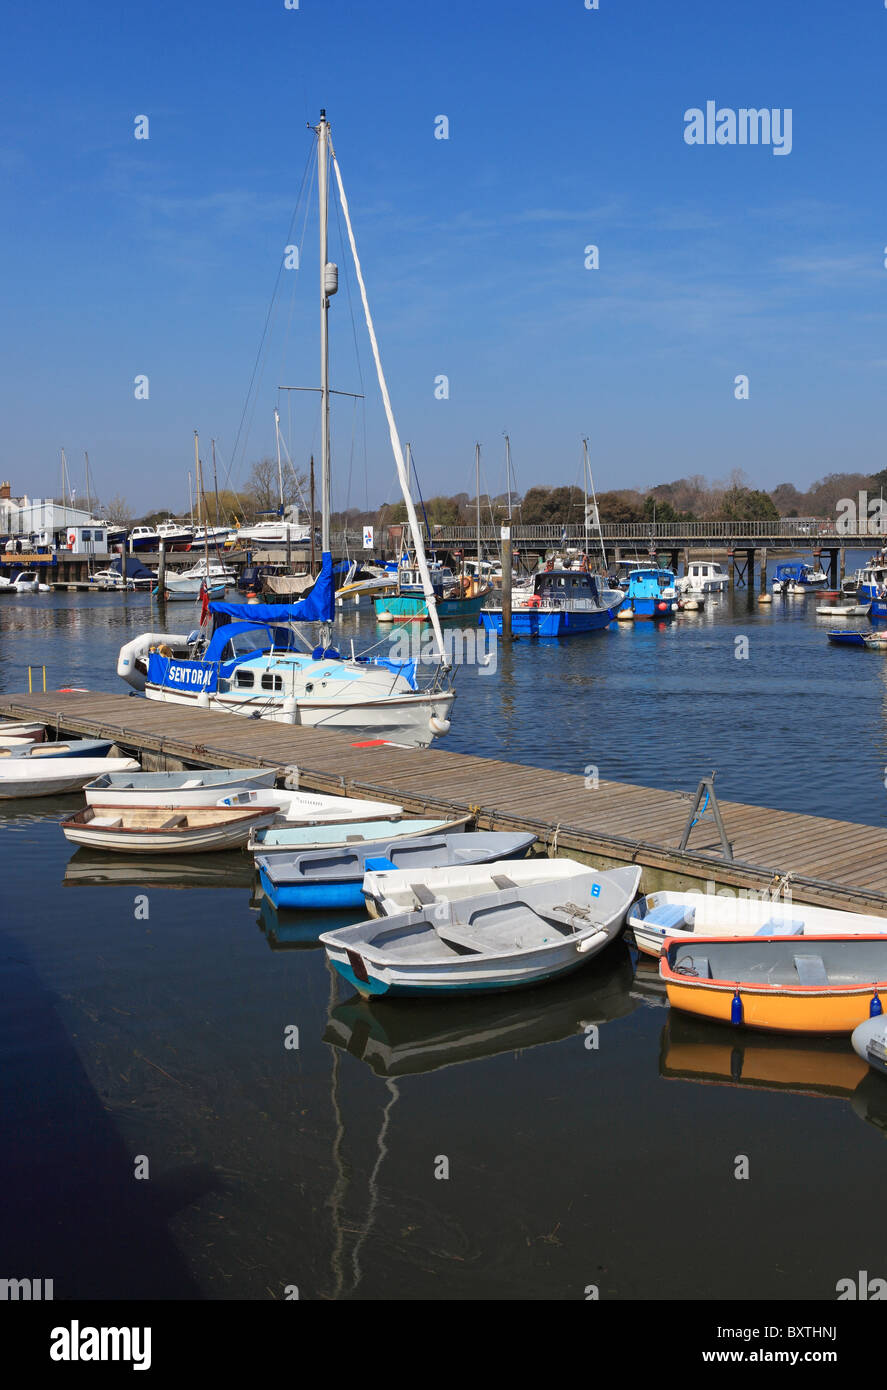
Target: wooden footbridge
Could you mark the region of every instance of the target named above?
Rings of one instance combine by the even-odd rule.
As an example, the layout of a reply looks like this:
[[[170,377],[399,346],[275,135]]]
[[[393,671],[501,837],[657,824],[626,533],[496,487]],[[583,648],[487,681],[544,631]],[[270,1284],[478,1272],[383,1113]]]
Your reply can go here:
[[[719,887],[774,893],[786,877],[794,900],[887,915],[887,829],[733,802],[720,801],[720,813],[733,858],[725,858],[718,827],[709,814],[703,815],[681,847],[693,808],[692,798],[675,791],[604,781],[589,787],[582,776],[447,751],[445,747],[413,750],[328,732],[171,705],[119,693],[63,692],[0,695],[0,716],[43,721],[61,734],[109,738],[123,751],[139,757],[146,769],[194,767],[298,766],[303,789],[395,800],[411,813],[474,814],[478,828],[533,830],[550,852],[567,851],[601,868],[628,861],[644,866],[644,888],[670,887],[699,888],[712,881]]]

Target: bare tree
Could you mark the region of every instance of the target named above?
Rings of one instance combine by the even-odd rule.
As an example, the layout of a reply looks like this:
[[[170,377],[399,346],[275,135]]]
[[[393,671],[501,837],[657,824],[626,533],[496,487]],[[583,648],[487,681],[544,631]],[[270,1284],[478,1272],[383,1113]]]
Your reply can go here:
[[[116,524],[128,527],[133,523],[134,517],[127,500],[119,495],[115,495],[109,500],[105,509],[108,518]]]
[[[255,512],[277,512],[280,505],[280,491],[277,460],[267,457],[253,463],[242,498]],[[284,506],[302,506],[302,498],[306,493],[307,477],[303,474],[296,478],[288,464],[284,463],[282,473]]]

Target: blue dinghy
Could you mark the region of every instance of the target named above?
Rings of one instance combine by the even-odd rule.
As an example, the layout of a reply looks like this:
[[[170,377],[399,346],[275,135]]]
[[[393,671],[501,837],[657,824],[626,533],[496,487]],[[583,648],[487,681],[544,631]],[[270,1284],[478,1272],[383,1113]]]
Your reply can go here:
[[[506,832],[458,832],[408,838],[398,837],[341,846],[329,850],[319,849],[287,854],[257,855],[256,862],[264,892],[276,908],[294,910],[353,908],[364,909],[363,883],[365,874],[371,868],[401,869],[439,867],[460,864],[479,864],[522,857],[537,838],[533,834]]]
[[[834,644],[866,647],[866,634],[860,631],[849,631],[841,629],[828,631],[828,640]]]
[[[84,739],[63,740],[52,742],[32,743],[24,747],[5,750],[0,750],[0,756],[7,756],[11,758],[75,758],[80,757],[99,758],[107,756],[112,746],[112,740]]]

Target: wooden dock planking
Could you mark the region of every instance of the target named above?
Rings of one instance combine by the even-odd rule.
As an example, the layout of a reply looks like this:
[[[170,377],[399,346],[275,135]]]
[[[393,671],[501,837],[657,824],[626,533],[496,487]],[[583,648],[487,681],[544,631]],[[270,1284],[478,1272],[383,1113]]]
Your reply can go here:
[[[687,851],[677,849],[692,803],[684,793],[600,780],[596,787],[586,787],[583,776],[448,751],[445,747],[411,751],[388,745],[361,747],[363,740],[342,734],[174,706],[109,692],[0,695],[0,715],[40,719],[67,732],[106,737],[137,752],[203,766],[297,765],[304,788],[384,797],[402,803],[407,811],[434,810],[461,815],[476,809],[479,825],[534,830],[543,842],[611,861],[629,860],[663,873],[761,892],[789,873],[795,899],[887,914],[887,829],[721,800],[720,807],[735,858],[724,862],[714,824],[710,816],[694,826]]]

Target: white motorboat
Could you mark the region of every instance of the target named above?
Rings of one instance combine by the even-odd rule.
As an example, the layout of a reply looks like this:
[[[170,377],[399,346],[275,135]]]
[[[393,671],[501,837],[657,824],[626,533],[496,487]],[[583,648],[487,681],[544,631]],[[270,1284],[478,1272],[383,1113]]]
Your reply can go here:
[[[635,865],[601,872],[590,870],[569,879],[523,887],[504,887],[495,893],[453,901],[436,901],[418,911],[404,913],[320,934],[331,964],[364,997],[472,995],[543,983],[575,969],[592,959],[620,934],[642,870]]]
[[[79,791],[90,781],[106,769],[112,772],[124,772],[139,768],[138,762],[130,758],[60,758],[36,760],[32,758],[16,758],[0,763],[0,800],[42,796],[60,795]]]
[[[639,951],[659,957],[665,939],[689,939],[693,937],[814,936],[873,934],[887,932],[887,918],[823,908],[777,899],[726,897],[716,894],[662,890],[638,899],[629,913],[628,922]]]
[[[459,864],[425,868],[391,869],[375,868],[366,872],[363,883],[363,895],[369,916],[380,917],[421,910],[434,902],[455,902],[467,898],[492,894],[512,886],[522,888],[544,883],[557,883],[569,888],[569,880],[588,873],[588,866],[567,858],[540,858],[508,860],[477,864]]]
[[[715,562],[691,561],[684,576],[677,580],[676,587],[679,592],[686,594],[705,594],[725,591],[729,584],[729,575],[720,564]]]
[[[180,772],[103,772],[84,787],[87,805],[181,808],[202,806],[216,807],[222,797],[240,792],[269,792],[274,786],[277,768],[245,768],[200,770]],[[297,779],[297,771],[292,768],[289,780]]]
[[[14,589],[19,593],[35,593],[39,591],[40,585],[38,575],[32,571],[20,571],[13,578],[11,582]]]
[[[258,811],[254,808],[189,807],[178,810],[167,807],[88,807],[61,821],[62,832],[70,842],[104,850],[153,854],[206,852],[239,848],[246,844],[251,832],[274,821],[275,811]]]
[[[223,598],[229,586],[234,584],[236,577],[233,571],[212,561],[208,566],[202,562],[190,569],[177,574],[167,570],[164,580],[164,586],[167,598],[173,601],[198,601],[205,586],[210,599],[219,599]]]
[[[284,548],[288,543],[293,547],[301,547],[310,546],[311,536],[310,526],[296,522],[276,520],[259,522],[238,528],[229,532],[227,538],[228,547],[247,548],[258,550]]]
[[[357,821],[395,820],[404,814],[402,806],[387,802],[328,795],[304,791],[272,790],[248,790],[226,795],[215,804],[221,806],[265,808],[275,811],[280,822],[308,825],[339,824]]]

